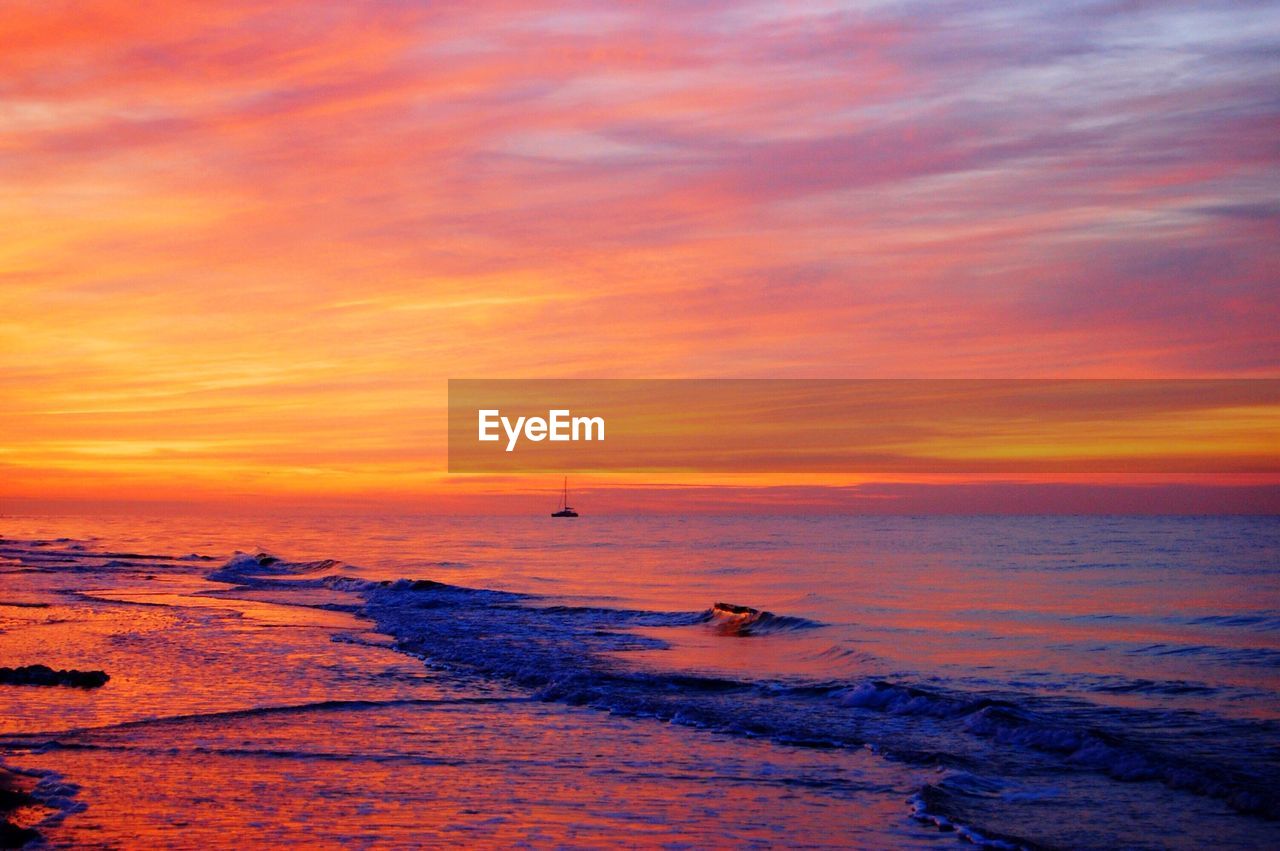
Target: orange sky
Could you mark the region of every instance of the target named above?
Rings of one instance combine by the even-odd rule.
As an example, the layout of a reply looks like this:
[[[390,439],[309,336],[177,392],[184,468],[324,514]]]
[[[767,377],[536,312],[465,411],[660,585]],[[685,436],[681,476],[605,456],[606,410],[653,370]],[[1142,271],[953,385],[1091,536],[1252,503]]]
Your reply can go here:
[[[1280,257],[1274,56],[1280,48],[1280,22],[1272,10],[1190,3],[1071,6],[1055,3],[917,4],[259,3],[65,3],[18,0],[0,19],[0,495],[45,499],[384,497],[425,503],[465,486],[444,478],[447,377],[1236,377],[1277,375]]]

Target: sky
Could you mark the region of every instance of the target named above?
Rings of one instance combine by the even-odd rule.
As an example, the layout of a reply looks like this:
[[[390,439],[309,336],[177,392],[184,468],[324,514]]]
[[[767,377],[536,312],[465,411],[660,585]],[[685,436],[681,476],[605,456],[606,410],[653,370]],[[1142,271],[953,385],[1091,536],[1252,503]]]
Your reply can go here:
[[[16,2],[0,18],[0,492],[13,500],[373,498],[441,505],[478,485],[444,475],[446,379],[488,377],[1276,377],[1280,349],[1280,4],[1224,2],[622,3]],[[543,487],[514,479],[497,490]]]

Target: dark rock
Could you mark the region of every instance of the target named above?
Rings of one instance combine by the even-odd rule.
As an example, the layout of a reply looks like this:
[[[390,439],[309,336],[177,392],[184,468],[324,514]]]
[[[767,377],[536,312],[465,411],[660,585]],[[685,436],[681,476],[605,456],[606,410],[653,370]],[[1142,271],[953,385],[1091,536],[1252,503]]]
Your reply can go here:
[[[96,688],[102,686],[110,679],[104,671],[55,670],[41,664],[17,667],[0,667],[0,684],[19,685],[54,686],[62,685],[83,688]]]
[[[30,843],[40,838],[40,834],[34,828],[18,826],[6,820],[0,820],[0,848],[9,849],[21,848]]]

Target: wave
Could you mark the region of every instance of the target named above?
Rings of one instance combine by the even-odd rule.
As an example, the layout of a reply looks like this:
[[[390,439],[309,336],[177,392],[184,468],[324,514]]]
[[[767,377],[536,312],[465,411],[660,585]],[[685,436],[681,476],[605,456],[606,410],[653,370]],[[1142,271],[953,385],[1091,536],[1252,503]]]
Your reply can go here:
[[[771,612],[759,610],[746,606],[718,602],[699,616],[700,622],[710,625],[719,634],[743,637],[817,628],[825,624],[801,617],[777,615]]]
[[[701,612],[659,612],[583,606],[538,606],[534,596],[419,580],[390,583],[367,590],[365,611],[403,652],[414,654],[439,669],[497,679],[529,690],[536,698],[811,747],[836,748],[871,747],[886,756],[910,763],[966,770],[1019,753],[1055,761],[1064,770],[1085,771],[1114,780],[1160,782],[1167,787],[1221,800],[1240,812],[1280,818],[1280,802],[1265,765],[1250,771],[1207,753],[1184,753],[1111,731],[1100,722],[1109,716],[1118,730],[1162,729],[1168,720],[1144,715],[1144,710],[1117,710],[1089,705],[1067,714],[1033,708],[1030,697],[978,695],[881,679],[852,682],[782,681],[627,668],[617,652],[635,648],[641,638],[624,630],[637,626],[710,626],[722,634],[737,636],[815,628],[817,622],[720,602]],[[1254,726],[1241,729],[1260,740],[1273,740],[1276,730]]]
[[[1057,718],[1008,700],[942,694],[917,687],[873,680],[832,695],[848,705],[892,714],[954,720],[962,733],[990,740],[1005,748],[1025,749],[1058,757],[1066,767],[1089,769],[1121,782],[1157,781],[1168,787],[1222,800],[1238,812],[1280,818],[1280,800],[1263,773],[1249,773],[1225,764],[1217,764],[1154,748],[1091,724]],[[1140,711],[1131,711],[1127,717],[1131,727],[1152,726]],[[1276,731],[1266,724],[1263,734],[1271,737]]]
[[[1226,664],[1265,667],[1280,667],[1280,650],[1270,648],[1248,647],[1242,648],[1211,645],[1199,645],[1164,643],[1156,643],[1132,648],[1129,652],[1135,655],[1164,656],[1193,656],[1213,659]]]
[[[895,678],[820,681],[643,669],[627,664],[626,651],[660,649],[669,645],[649,628],[706,629],[729,639],[797,634],[823,627],[818,621],[727,602],[685,611],[658,611],[596,605],[574,605],[536,595],[425,580],[374,581],[352,576],[340,560],[291,561],[263,552],[238,552],[208,575],[213,580],[259,587],[325,587],[358,593],[364,601],[362,610],[400,651],[418,656],[434,668],[464,676],[498,680],[525,689],[531,697],[809,747],[854,749],[867,746],[895,760],[973,774],[998,762],[1036,760],[1114,780],[1150,782],[1226,802],[1239,812],[1280,818],[1273,754],[1264,743],[1276,741],[1276,724],[1240,721],[1239,735],[1198,737],[1189,720],[1157,717],[1151,710],[1108,708],[1082,702],[1068,712],[1023,693],[966,691]],[[1209,687],[1194,682],[1115,678],[1095,683],[1098,693],[1211,694]],[[1217,737],[1250,743],[1237,751],[1258,756],[1246,766],[1232,753],[1184,744]],[[921,815],[944,817],[954,825],[963,824],[964,806],[941,809],[942,792],[929,792]],[[1200,646],[1150,645],[1134,647],[1136,653],[1209,652]],[[1163,740],[1143,733],[1178,727],[1195,735]],[[820,655],[835,662],[848,650],[831,646]],[[978,828],[974,832],[1004,842],[1001,832]],[[1226,724],[1204,715],[1196,724]]]
[[[963,806],[957,806],[957,798],[988,795],[995,791],[994,784],[987,779],[965,772],[953,772],[935,783],[927,784],[907,801],[912,806],[912,818],[933,825],[943,832],[953,832],[969,843],[979,847],[1007,851],[1039,851],[1043,846],[1025,839],[987,829],[978,829],[958,819],[965,818]]]
[[[46,572],[69,573],[93,573],[120,571],[125,573],[146,572],[151,573],[189,569],[189,562],[212,561],[214,557],[193,553],[183,556],[94,549],[84,543],[65,538],[52,540],[21,541],[10,539],[0,539],[0,565],[20,565],[19,569],[5,573],[35,573]]]
[[[78,747],[82,745],[59,741],[57,738],[88,733],[98,733],[173,724],[212,723],[238,719],[327,712],[358,711],[403,706],[440,706],[502,703],[513,701],[510,697],[481,696],[477,697],[397,698],[381,700],[331,699],[292,704],[272,705],[226,710],[168,715],[72,729],[0,734],[0,741],[8,748],[28,748],[45,750],[58,747]]]
[[[625,651],[659,649],[682,629],[704,629],[727,640],[772,635],[780,642],[825,625],[813,620],[725,602],[679,612],[564,603],[562,599],[425,580],[374,581],[352,576],[334,559],[294,563],[263,552],[237,553],[210,574],[208,578],[251,588],[324,587],[358,593],[364,600],[361,610],[399,651],[417,656],[437,670],[518,686],[533,698],[815,748],[867,749],[912,765],[936,767],[944,778],[926,785],[915,798],[916,816],[983,844],[1001,847],[1032,845],[986,824],[1009,827],[997,817],[975,817],[969,800],[982,795],[983,772],[1004,777],[1027,769],[1087,778],[1110,791],[1110,780],[1155,784],[1225,802],[1239,812],[1280,818],[1275,745],[1280,727],[1269,721],[1228,722],[1204,712],[1162,715],[1156,711],[1034,697],[1012,683],[969,683],[954,689],[907,673],[868,679],[773,679],[748,673],[726,677],[692,670],[652,670],[630,664]],[[1105,694],[1213,694],[1212,688],[1193,681],[1098,677],[1087,690]],[[1197,645],[1133,644],[1128,652],[1153,655],[1242,652]],[[348,706],[265,707],[249,713],[361,708],[357,700]],[[832,645],[816,655],[835,662],[862,652]],[[1272,657],[1247,649],[1263,665]],[[646,653],[646,664],[662,656]]]
[[[68,816],[86,810],[88,805],[76,798],[80,790],[79,786],[66,782],[60,774],[46,769],[16,767],[0,762],[0,842],[4,843],[1,847],[43,847],[43,839],[40,830],[58,825]],[[41,817],[31,826],[20,826],[10,821],[7,817],[19,809]]]
[[[1222,692],[1221,688],[1202,683],[1183,680],[1154,680],[1143,678],[1115,678],[1092,686],[1090,690],[1102,693],[1125,694],[1178,695],[1215,695]]]
[[[425,580],[373,581],[354,576],[338,560],[291,561],[263,552],[238,552],[208,575],[210,579],[251,587],[324,587],[357,593],[363,598],[362,611],[399,651],[417,656],[436,670],[514,685],[533,698],[813,748],[871,749],[885,757],[913,765],[934,767],[950,778],[1008,776],[1030,768],[1088,775],[1104,786],[1111,780],[1152,783],[1224,802],[1239,812],[1280,818],[1273,753],[1264,744],[1276,740],[1275,724],[1241,722],[1236,752],[1205,744],[1232,738],[1202,729],[1224,721],[1210,717],[1160,719],[1153,711],[1100,706],[1082,701],[1072,709],[1017,691],[985,691],[986,687],[944,688],[936,682],[912,682],[908,676],[845,680],[772,679],[748,673],[724,676],[692,670],[653,670],[629,664],[627,651],[661,649],[682,629],[705,629],[728,640],[758,636],[788,637],[824,627],[819,621],[728,602],[677,612],[565,603],[562,599]],[[981,844],[996,847],[1033,847],[1011,833],[1003,815],[973,804],[974,796],[959,780],[929,782],[914,799],[915,816]],[[1209,687],[1194,682],[1114,677],[1094,683],[1097,693],[1211,694]],[[365,702],[245,710],[258,713],[360,709]],[[108,553],[72,553],[45,546],[40,556],[109,563]],[[1210,648],[1138,644],[1133,653],[1208,653]],[[830,645],[818,657],[836,663],[855,650]],[[118,562],[133,554],[111,553]],[[646,665],[663,657],[646,654]]]
[[[1197,626],[1215,626],[1263,631],[1270,632],[1280,629],[1280,613],[1273,609],[1250,612],[1243,612],[1230,615],[1206,615],[1184,619],[1186,623]]]
[[[325,559],[311,562],[289,562],[264,552],[253,554],[238,551],[218,569],[209,574],[208,578],[216,581],[235,582],[276,577],[288,578],[314,576],[318,574],[335,572],[345,566],[343,562],[332,559]]]

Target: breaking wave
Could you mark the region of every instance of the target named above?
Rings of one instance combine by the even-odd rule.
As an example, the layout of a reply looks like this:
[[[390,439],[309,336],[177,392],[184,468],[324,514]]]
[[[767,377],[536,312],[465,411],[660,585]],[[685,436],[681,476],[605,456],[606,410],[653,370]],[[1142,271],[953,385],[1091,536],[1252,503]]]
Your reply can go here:
[[[819,622],[721,602],[701,611],[665,612],[591,606],[542,605],[542,597],[505,591],[462,587],[429,580],[372,583],[356,580],[366,599],[364,613],[395,640],[396,649],[419,657],[437,669],[498,680],[529,690],[535,698],[810,747],[835,748],[871,747],[891,759],[964,771],[1013,758],[1049,760],[1067,769],[1127,782],[1151,782],[1223,801],[1238,811],[1273,819],[1280,816],[1280,802],[1265,765],[1251,769],[1237,766],[1219,754],[1162,748],[1124,730],[1159,729],[1170,722],[1148,710],[1122,710],[1089,705],[1070,711],[1035,706],[1032,697],[976,694],[879,678],[854,682],[782,680],[645,669],[626,664],[625,651],[666,647],[651,629],[639,635],[635,627],[707,628],[731,638],[821,628]],[[1243,735],[1273,742],[1278,731],[1270,722],[1237,722]],[[1135,689],[1163,687],[1134,681]],[[341,580],[332,577],[320,581],[330,586]]]
[[[1230,721],[1210,716],[1172,718],[1152,709],[1117,708],[1080,701],[1052,701],[1016,691],[980,691],[894,677],[841,680],[785,679],[642,667],[628,659],[629,651],[662,649],[679,640],[680,630],[703,629],[730,640],[772,636],[785,642],[789,635],[823,628],[818,621],[725,602],[686,611],[658,611],[594,605],[573,605],[536,595],[423,580],[373,581],[347,575],[339,561],[289,562],[264,553],[238,553],[209,577],[238,584],[323,586],[361,594],[364,614],[403,652],[417,656],[434,669],[462,677],[497,681],[525,690],[532,698],[807,747],[844,749],[867,748],[906,764],[938,768],[945,776],[924,786],[912,800],[915,817],[989,847],[1031,847],[1035,844],[985,824],[981,806],[985,776],[1006,777],[1029,771],[1057,771],[1109,781],[1150,783],[1224,803],[1239,812],[1268,819],[1280,817],[1275,760],[1264,743],[1276,741],[1280,728],[1271,721]],[[1211,694],[1212,689],[1197,682],[1110,678],[1095,681],[1085,689],[1102,694]],[[1213,735],[1160,739],[1159,730],[1214,726]],[[1212,742],[1253,742],[1230,752]],[[820,655],[836,658],[851,651],[833,646]]]
[[[699,617],[700,621],[709,625],[719,634],[745,637],[821,627],[821,623],[800,617],[776,615],[772,612],[762,611],[746,606],[717,602]]]
[[[313,576],[335,572],[345,566],[342,562],[331,559],[308,562],[291,562],[283,560],[264,552],[250,554],[237,551],[230,559],[217,570],[209,574],[209,578],[214,580],[234,583],[274,577],[292,578]]]

